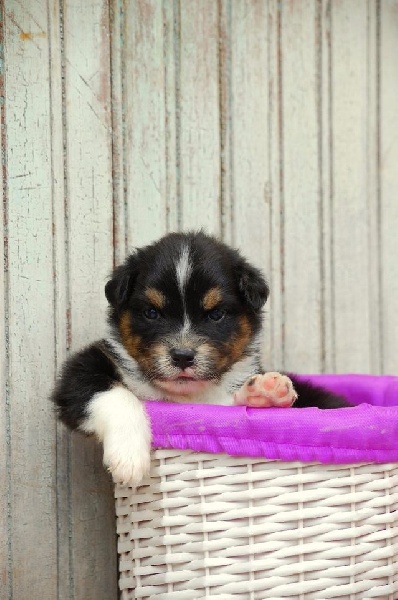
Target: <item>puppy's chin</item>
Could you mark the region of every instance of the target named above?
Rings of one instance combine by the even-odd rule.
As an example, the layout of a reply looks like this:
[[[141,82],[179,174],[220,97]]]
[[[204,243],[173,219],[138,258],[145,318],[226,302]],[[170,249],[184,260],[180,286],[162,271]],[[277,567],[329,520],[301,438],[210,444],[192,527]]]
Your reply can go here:
[[[180,396],[193,396],[201,393],[207,389],[210,386],[211,382],[207,380],[191,379],[184,377],[179,377],[181,378],[162,380],[155,380],[154,383],[158,388],[172,395]]]

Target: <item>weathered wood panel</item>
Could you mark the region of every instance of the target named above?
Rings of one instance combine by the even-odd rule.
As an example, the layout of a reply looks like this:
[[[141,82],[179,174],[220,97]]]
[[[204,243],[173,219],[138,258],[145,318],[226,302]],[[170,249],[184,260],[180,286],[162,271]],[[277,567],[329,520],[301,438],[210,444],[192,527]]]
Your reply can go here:
[[[321,141],[319,150],[320,154],[320,219],[319,223],[320,233],[321,270],[322,284],[321,292],[322,310],[321,330],[322,340],[322,370],[332,373],[335,369],[335,351],[333,290],[333,232],[332,209],[332,144],[331,91],[332,80],[331,75],[331,47],[332,43],[330,14],[331,10],[330,1],[322,0],[318,24],[319,45],[318,50],[318,63],[319,67],[318,92],[319,96],[318,115]]]
[[[9,357],[8,334],[8,202],[6,182],[7,170],[4,154],[6,145],[5,126],[5,105],[4,100],[0,105],[0,140],[3,158],[0,173],[0,182],[3,195],[2,212],[0,223],[0,234],[2,242],[0,246],[0,369],[0,393],[2,400],[0,404],[0,454],[1,458],[0,467],[0,488],[2,492],[0,496],[0,563],[2,567],[0,573],[0,590],[4,596],[10,596],[12,587],[11,572],[12,568],[10,547],[11,539],[9,509],[10,511],[10,487],[11,479],[10,474],[11,460],[10,456],[9,399],[9,384],[8,375]],[[0,59],[2,67],[0,69],[0,96],[5,99],[4,43],[0,48]],[[2,17],[0,21],[0,37],[4,41],[4,22]]]
[[[131,1],[125,4],[124,23],[124,51],[123,74],[124,105],[126,124],[126,215],[129,246],[138,246],[151,242],[165,233],[166,215],[166,162],[165,73],[163,10],[162,3],[154,0],[148,2]]]
[[[48,20],[50,97],[51,159],[51,184],[53,231],[54,329],[55,366],[57,373],[67,355],[68,320],[66,316],[68,312],[67,263],[65,214],[66,188],[64,178],[64,151],[65,135],[63,119],[63,86],[59,84],[62,80],[62,42],[61,27],[62,21],[58,3],[52,1],[48,6]],[[56,505],[57,527],[57,559],[58,573],[57,598],[68,598],[71,592],[72,572],[70,536],[70,488],[69,449],[70,435],[61,424],[57,422],[55,435],[56,451]]]
[[[101,464],[101,451],[92,441],[67,433],[55,420],[47,398],[56,371],[68,353],[102,334],[105,311],[103,285],[114,263],[119,263],[130,249],[154,240],[166,231],[205,228],[237,246],[267,273],[273,291],[266,315],[265,354],[269,367],[311,371],[396,372],[398,287],[396,283],[397,227],[398,95],[397,78],[398,1],[312,0],[157,1],[93,0],[83,3],[36,0],[10,0],[4,10],[3,52],[5,81],[1,80],[3,218],[0,228],[5,240],[0,256],[4,269],[0,274],[0,388],[5,399],[0,408],[0,486],[3,491],[0,509],[0,596],[9,599],[110,600],[117,597],[115,537],[112,486]]]
[[[12,462],[3,466],[8,474],[7,536],[8,540],[8,580],[6,587],[9,598],[57,598],[57,534],[55,482],[56,478],[55,429],[53,410],[47,398],[54,376],[54,344],[53,323],[54,315],[52,217],[51,191],[52,193],[49,58],[47,5],[14,3],[6,12],[4,43],[6,59],[12,57],[12,63],[6,71],[5,84],[6,101],[5,116],[6,137],[3,158],[6,164],[7,274],[8,330],[9,382],[6,399],[9,445],[5,457]]]
[[[276,0],[271,0],[268,4],[268,62],[267,69],[269,89],[269,105],[267,134],[269,150],[269,164],[270,186],[269,190],[270,212],[270,219],[268,224],[270,251],[270,269],[269,276],[271,287],[271,296],[268,309],[269,316],[264,324],[270,328],[270,350],[266,352],[265,363],[271,370],[278,370],[283,363],[284,345],[283,279],[282,227],[283,219],[283,197],[282,192],[283,172],[282,149],[282,110],[281,51],[281,18],[280,3]]]
[[[113,194],[113,232],[114,254],[115,263],[120,264],[123,260],[128,250],[127,229],[126,172],[125,156],[126,152],[124,114],[124,34],[124,13],[122,0],[114,0],[110,6],[111,49],[111,76],[112,80],[111,91],[112,144],[112,172]]]
[[[397,270],[398,244],[397,228],[398,224],[398,75],[397,61],[391,58],[397,56],[398,48],[398,2],[391,0],[381,2],[380,34],[379,79],[380,91],[379,110],[380,144],[378,168],[380,180],[380,236],[381,250],[380,273],[380,292],[381,296],[380,317],[382,337],[382,367],[384,372],[397,373],[398,325],[398,274]]]
[[[333,299],[334,325],[335,367],[338,371],[371,371],[370,320],[370,294],[369,217],[367,193],[368,156],[367,139],[367,121],[369,117],[367,68],[368,52],[368,3],[350,1],[331,3],[331,115],[332,123],[331,154],[332,168],[331,213],[333,233]],[[353,339],[356,347],[353,352]]]
[[[104,284],[113,265],[112,143],[111,135],[109,6],[107,1],[91,0],[83,4],[66,2],[63,13],[65,98],[65,146],[66,192],[65,213],[68,309],[65,316],[68,323],[68,347],[73,351],[104,334],[106,300],[104,294]],[[92,440],[77,434],[71,438],[69,464],[69,516],[71,592],[75,598],[96,599],[114,598],[116,586],[116,560],[112,487],[110,479],[102,466],[102,453],[100,447]]]
[[[281,65],[281,98],[282,162],[283,166],[281,195],[283,216],[281,237],[283,302],[283,327],[284,361],[287,368],[304,372],[321,369],[321,326],[320,236],[319,227],[320,212],[319,191],[319,127],[317,105],[318,100],[317,45],[317,13],[318,5],[310,0],[297,3],[291,0],[282,4],[280,29]],[[307,335],[307,326],[312,327],[312,336]]]
[[[177,157],[178,173],[177,178],[180,217],[178,223],[181,228],[186,230],[203,228],[212,233],[220,234],[220,141],[219,126],[218,15],[217,4],[211,0],[201,0],[198,4],[194,2],[180,2],[179,29],[179,47],[177,61],[176,86],[177,95],[176,104],[178,119],[178,142]]]
[[[367,93],[366,138],[367,156],[366,179],[366,195],[368,218],[367,258],[369,262],[369,345],[369,371],[376,374],[381,373],[383,369],[382,361],[381,294],[380,278],[381,270],[381,257],[380,180],[379,156],[380,150],[380,30],[380,12],[382,3],[369,1],[368,6],[367,31]]]

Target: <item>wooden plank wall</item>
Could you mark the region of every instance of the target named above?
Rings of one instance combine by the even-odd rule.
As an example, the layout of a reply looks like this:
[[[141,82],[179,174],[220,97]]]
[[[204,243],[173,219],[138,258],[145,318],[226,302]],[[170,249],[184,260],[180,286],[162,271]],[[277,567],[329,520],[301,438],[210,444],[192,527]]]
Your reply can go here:
[[[112,486],[101,466],[101,451],[90,441],[69,433],[56,423],[48,397],[57,370],[68,353],[103,333],[105,308],[103,285],[110,270],[132,247],[147,243],[168,231],[204,228],[238,247],[268,274],[273,294],[267,312],[264,351],[268,367],[310,372],[347,372],[398,373],[395,357],[398,343],[398,260],[398,0],[217,0],[87,0],[83,2],[48,0],[11,0],[1,3],[0,91],[3,206],[0,282],[0,380],[2,396],[0,407],[0,597],[12,600],[111,600],[118,596]]]

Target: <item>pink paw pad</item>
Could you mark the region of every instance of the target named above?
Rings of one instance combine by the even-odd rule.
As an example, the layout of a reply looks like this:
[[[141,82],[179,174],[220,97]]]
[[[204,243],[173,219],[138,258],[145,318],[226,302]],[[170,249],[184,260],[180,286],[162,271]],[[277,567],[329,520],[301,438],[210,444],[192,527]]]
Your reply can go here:
[[[234,404],[262,408],[273,407],[288,407],[292,406],[297,397],[297,394],[290,379],[286,376],[276,372],[272,372],[262,375],[257,375],[250,377],[234,395]]]

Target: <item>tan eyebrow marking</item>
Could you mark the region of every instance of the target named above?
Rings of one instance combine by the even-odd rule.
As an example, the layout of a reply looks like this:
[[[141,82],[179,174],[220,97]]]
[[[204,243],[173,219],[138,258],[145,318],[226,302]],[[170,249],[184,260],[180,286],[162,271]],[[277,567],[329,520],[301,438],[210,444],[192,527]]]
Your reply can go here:
[[[162,309],[165,305],[166,301],[166,299],[163,293],[155,288],[148,288],[145,290],[145,294],[148,299],[154,307],[158,309]]]
[[[205,310],[211,310],[217,306],[221,302],[222,298],[221,291],[219,287],[215,287],[209,289],[204,296],[202,302],[203,306]]]

